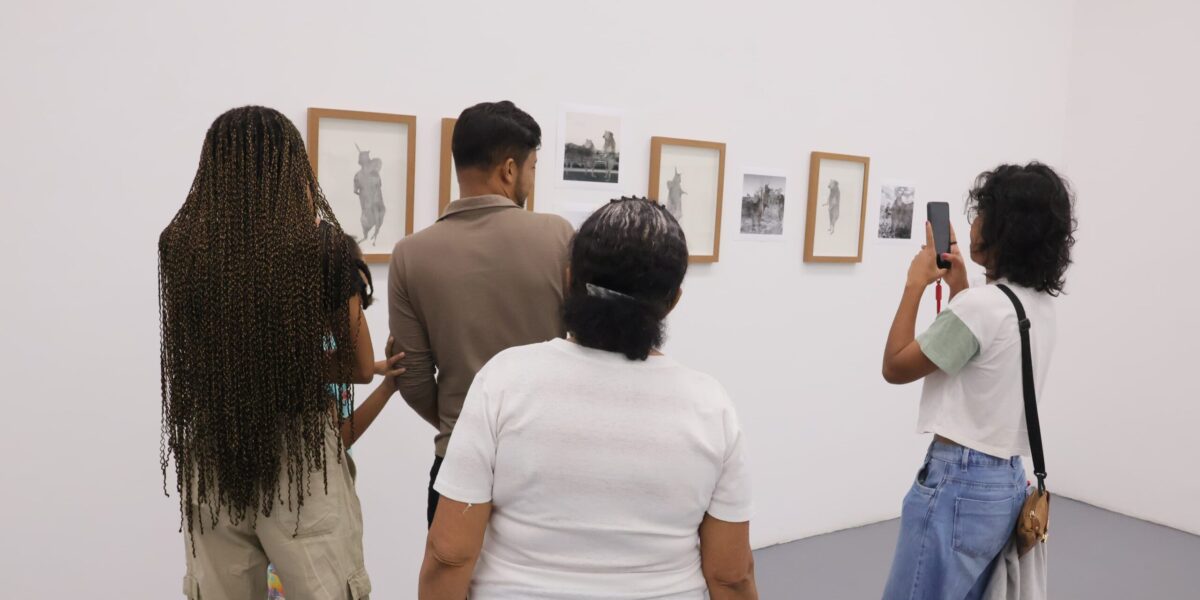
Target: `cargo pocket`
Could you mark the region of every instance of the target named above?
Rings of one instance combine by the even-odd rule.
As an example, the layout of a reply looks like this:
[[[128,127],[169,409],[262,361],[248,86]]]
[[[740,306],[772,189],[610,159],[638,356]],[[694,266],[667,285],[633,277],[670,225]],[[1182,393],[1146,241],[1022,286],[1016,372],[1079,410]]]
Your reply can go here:
[[[193,576],[189,574],[184,576],[182,586],[183,595],[189,600],[201,600],[200,591],[198,583]]]
[[[371,584],[365,568],[359,570],[350,576],[347,582],[350,600],[369,600],[369,596],[371,591]]]
[[[995,557],[1012,534],[1014,526],[1015,502],[1013,498],[997,500],[979,500],[964,498],[956,498],[953,532],[953,546],[954,550],[970,557],[990,560]]]

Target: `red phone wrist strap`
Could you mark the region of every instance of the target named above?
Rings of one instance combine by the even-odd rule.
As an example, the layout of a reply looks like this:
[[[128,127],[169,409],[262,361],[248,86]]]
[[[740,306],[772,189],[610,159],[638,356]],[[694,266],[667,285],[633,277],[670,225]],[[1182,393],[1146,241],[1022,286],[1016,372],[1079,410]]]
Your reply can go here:
[[[942,310],[942,300],[943,296],[942,289],[942,283],[940,279],[936,283],[935,293],[937,309],[938,315]]]

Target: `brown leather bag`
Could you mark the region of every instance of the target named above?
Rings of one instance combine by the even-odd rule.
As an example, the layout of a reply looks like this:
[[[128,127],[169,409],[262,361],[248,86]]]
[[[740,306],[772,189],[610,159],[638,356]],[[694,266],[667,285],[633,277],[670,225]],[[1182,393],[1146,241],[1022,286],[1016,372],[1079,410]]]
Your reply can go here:
[[[1039,543],[1047,543],[1050,500],[1051,496],[1045,486],[1046,472],[1040,426],[1037,408],[1029,329],[1031,325],[1021,302],[1008,286],[999,283],[997,287],[1003,291],[1013,304],[1017,314],[1021,340],[1023,389],[1026,420],[1035,475],[1038,483],[1037,488],[1026,499],[1022,507],[1015,531],[1019,555],[1024,555]]]

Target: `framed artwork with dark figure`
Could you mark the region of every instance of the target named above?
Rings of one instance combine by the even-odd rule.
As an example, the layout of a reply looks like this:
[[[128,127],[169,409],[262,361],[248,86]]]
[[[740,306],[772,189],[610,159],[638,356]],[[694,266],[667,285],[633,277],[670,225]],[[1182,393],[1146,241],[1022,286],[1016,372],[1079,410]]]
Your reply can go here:
[[[366,261],[372,263],[388,262],[394,243],[413,232],[415,150],[416,116],[316,108],[309,108],[308,113],[308,153],[322,190],[343,229],[358,241]]]
[[[721,143],[661,137],[652,137],[651,142],[650,175],[648,198],[664,203],[667,209],[680,223],[687,239],[690,263],[716,263],[719,259],[725,155],[725,144]]]
[[[870,159],[867,157],[817,152],[811,154],[804,262],[859,263],[862,258]]]
[[[450,202],[459,199],[461,195],[456,174],[452,150],[452,140],[456,118],[443,118],[441,122],[441,154],[440,163],[438,216],[443,215]],[[534,208],[534,197],[536,189],[532,189],[527,197],[525,208],[532,212]]]

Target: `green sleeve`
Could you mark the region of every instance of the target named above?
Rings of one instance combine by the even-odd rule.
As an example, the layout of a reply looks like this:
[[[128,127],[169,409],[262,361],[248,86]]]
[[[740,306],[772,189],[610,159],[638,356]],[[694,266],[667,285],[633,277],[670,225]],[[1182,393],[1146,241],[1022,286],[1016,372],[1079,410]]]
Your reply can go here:
[[[968,327],[950,310],[944,310],[927,330],[917,337],[918,344],[924,354],[945,373],[952,375],[957,373],[973,358],[979,353],[980,344]]]

